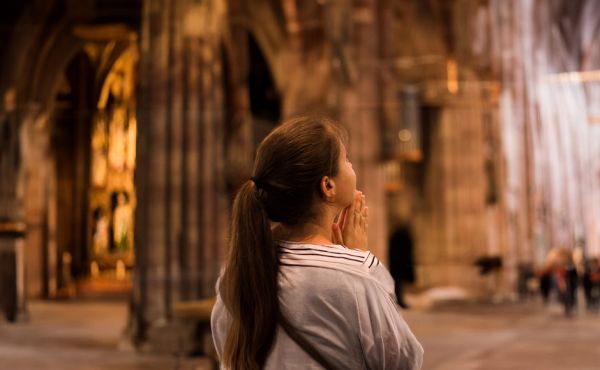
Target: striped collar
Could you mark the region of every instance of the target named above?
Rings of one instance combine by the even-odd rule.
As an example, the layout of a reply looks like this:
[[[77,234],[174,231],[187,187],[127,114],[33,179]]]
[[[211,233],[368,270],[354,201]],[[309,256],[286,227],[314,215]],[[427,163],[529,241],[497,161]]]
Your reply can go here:
[[[278,241],[278,252],[281,265],[298,266],[296,265],[335,268],[343,266],[357,268],[365,272],[371,268],[379,265],[379,261],[371,252],[347,248],[341,245],[336,244],[324,245],[285,241]]]

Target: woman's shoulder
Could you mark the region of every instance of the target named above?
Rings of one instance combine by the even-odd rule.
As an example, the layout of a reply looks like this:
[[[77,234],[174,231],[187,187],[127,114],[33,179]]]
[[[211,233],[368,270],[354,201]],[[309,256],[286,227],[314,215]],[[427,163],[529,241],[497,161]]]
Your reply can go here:
[[[341,266],[361,268],[365,273],[369,269],[380,264],[379,260],[370,252],[361,250],[347,248],[338,244],[322,245],[281,241],[278,244],[278,255],[281,266],[310,265],[327,267],[336,266]]]
[[[278,250],[280,269],[285,278],[293,281],[295,285],[309,285],[315,288],[342,288],[346,284],[350,290],[354,284],[375,284],[380,286],[387,292],[393,292],[393,281],[386,268],[374,254],[369,251],[351,249],[338,245],[320,245],[301,243],[280,242]]]

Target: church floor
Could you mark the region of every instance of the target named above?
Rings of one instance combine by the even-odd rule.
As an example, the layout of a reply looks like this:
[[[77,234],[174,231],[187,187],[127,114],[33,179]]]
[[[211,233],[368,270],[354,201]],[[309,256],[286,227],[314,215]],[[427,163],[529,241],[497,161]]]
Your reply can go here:
[[[424,370],[506,370],[510,369],[543,370],[585,370],[600,369],[600,316],[582,313],[572,318],[564,318],[559,306],[542,307],[539,303],[533,302],[528,304],[455,306],[431,311],[408,310],[404,314],[411,327],[425,348]],[[31,302],[30,307],[31,320],[27,323],[15,325],[0,323],[0,369],[23,370],[40,369],[55,370],[156,369],[203,370],[209,368],[206,361],[195,359],[181,359],[178,364],[176,356],[163,356],[140,354],[125,350],[118,350],[118,340],[126,319],[126,304],[118,302],[65,302],[61,303]]]
[[[585,370],[600,370],[600,315],[586,313],[584,309],[572,318],[565,317],[559,305],[542,306],[538,301],[525,304],[485,305],[455,307],[426,312],[410,310],[404,315],[425,349],[424,370]]]
[[[11,325],[0,321],[0,370],[31,370],[35,369],[54,370],[137,370],[204,370],[210,368],[206,360],[183,358],[178,360],[176,355],[157,355],[141,354],[125,349],[119,349],[119,340],[127,318],[127,306],[125,302],[64,301],[59,303],[53,302],[29,302],[29,322]]]

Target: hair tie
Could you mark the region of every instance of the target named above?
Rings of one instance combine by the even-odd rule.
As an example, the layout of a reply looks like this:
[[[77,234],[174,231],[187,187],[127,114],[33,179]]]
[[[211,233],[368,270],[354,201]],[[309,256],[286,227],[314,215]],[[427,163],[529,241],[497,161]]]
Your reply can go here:
[[[249,178],[251,179],[250,180],[254,182],[256,187],[260,189],[261,188],[263,183],[259,180],[253,176]]]

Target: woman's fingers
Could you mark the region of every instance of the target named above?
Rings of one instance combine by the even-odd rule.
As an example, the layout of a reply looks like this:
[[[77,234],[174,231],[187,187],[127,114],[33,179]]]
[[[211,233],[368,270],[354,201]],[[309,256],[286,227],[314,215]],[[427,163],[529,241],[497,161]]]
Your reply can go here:
[[[367,249],[367,223],[368,211],[366,205],[366,198],[361,192],[357,191],[351,203],[344,211],[343,218],[340,214],[340,219],[337,224],[337,226],[341,232],[341,237],[345,246],[358,249]],[[343,219],[343,228],[341,222]]]
[[[368,227],[367,226],[368,216],[368,208],[366,205],[366,199],[364,195],[362,195],[361,200],[360,214],[361,216],[361,222],[364,228]]]
[[[359,227],[362,221],[362,211],[364,204],[364,197],[361,193],[357,193],[357,194],[353,203],[354,203],[354,222],[356,227]]]

